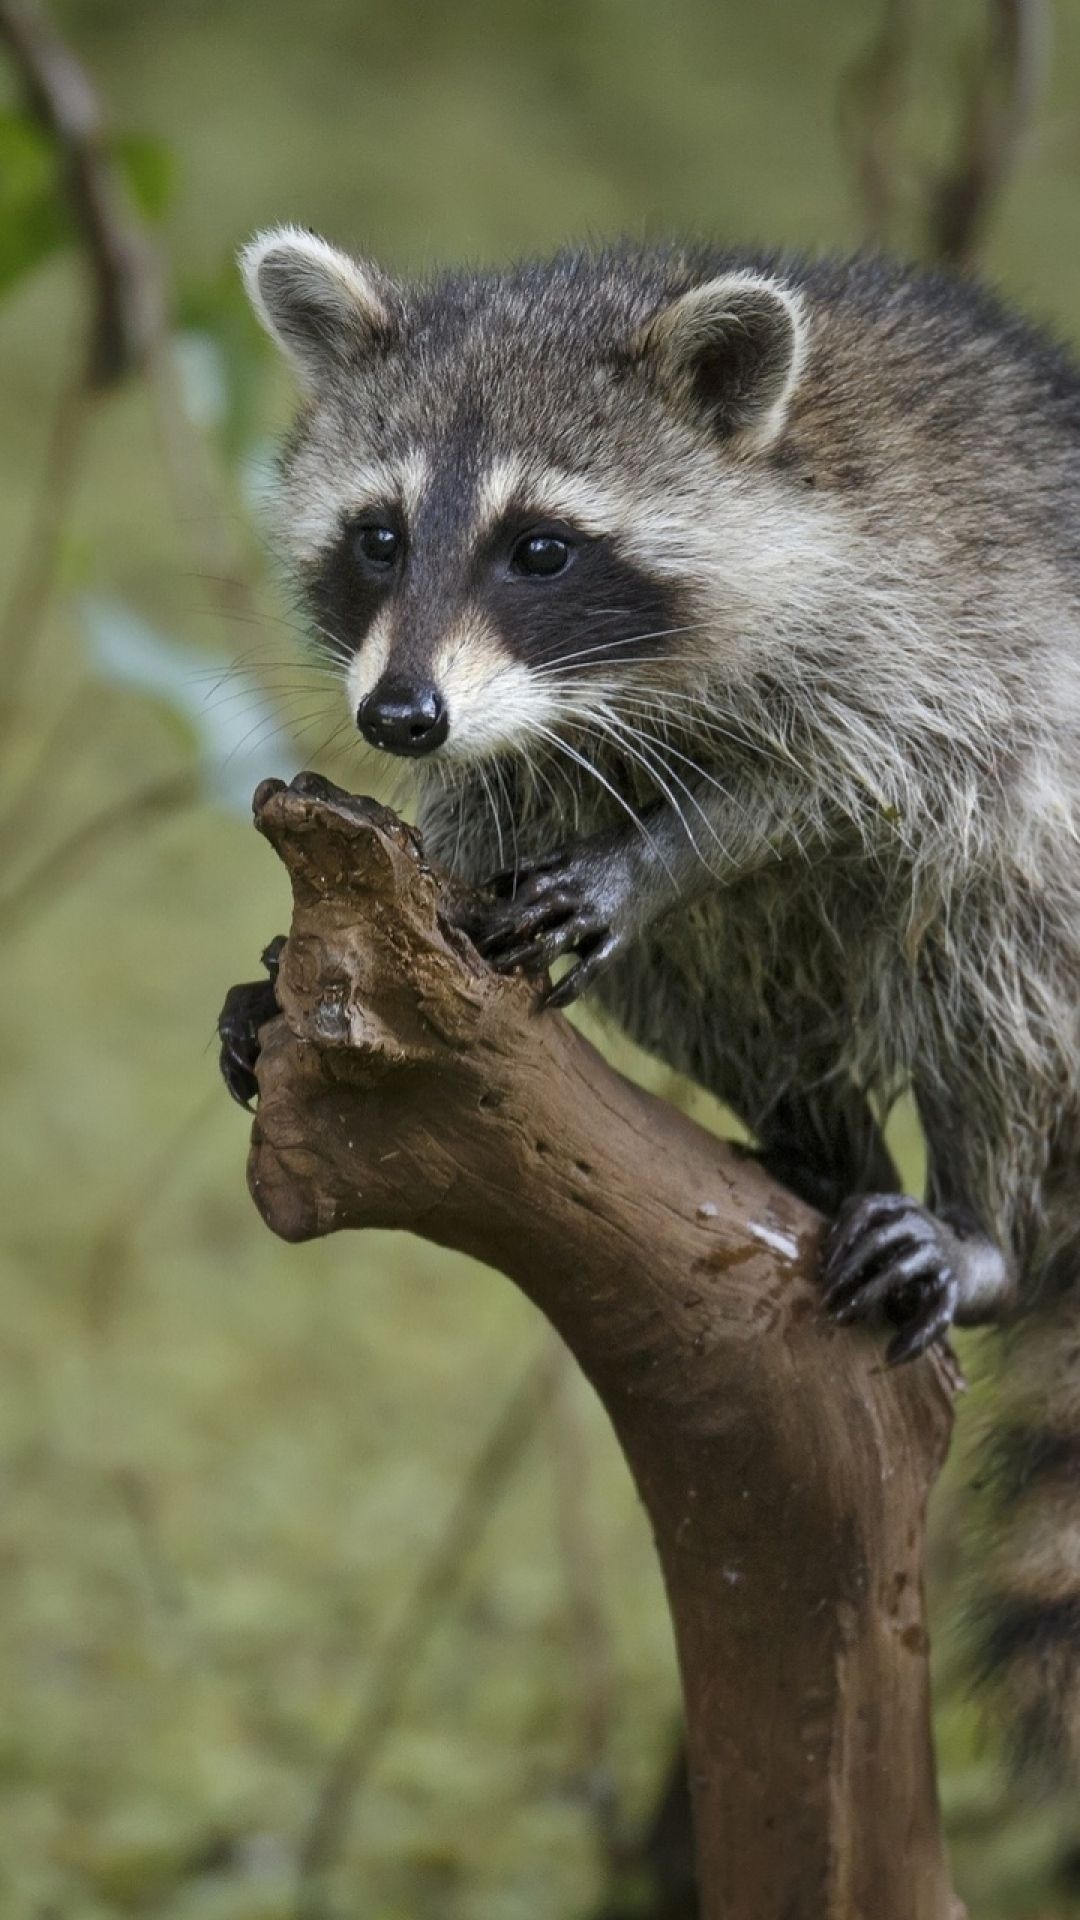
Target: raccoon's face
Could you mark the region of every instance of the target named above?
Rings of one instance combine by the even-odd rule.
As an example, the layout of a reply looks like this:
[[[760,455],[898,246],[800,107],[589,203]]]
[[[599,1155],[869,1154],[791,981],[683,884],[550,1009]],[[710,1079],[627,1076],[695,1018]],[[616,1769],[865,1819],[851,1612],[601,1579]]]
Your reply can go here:
[[[569,256],[546,266],[436,281],[406,289],[301,230],[281,229],[256,238],[241,256],[246,282],[259,316],[295,366],[306,401],[281,467],[280,526],[319,632],[342,661],[349,706],[363,738],[392,754],[477,759],[577,732],[613,731],[662,685],[714,671],[725,646],[735,675],[758,598],[770,513],[786,512],[783,478],[768,458],[783,432],[802,360],[805,324],[798,296],[764,275],[739,270],[694,285],[685,265],[661,257]]]

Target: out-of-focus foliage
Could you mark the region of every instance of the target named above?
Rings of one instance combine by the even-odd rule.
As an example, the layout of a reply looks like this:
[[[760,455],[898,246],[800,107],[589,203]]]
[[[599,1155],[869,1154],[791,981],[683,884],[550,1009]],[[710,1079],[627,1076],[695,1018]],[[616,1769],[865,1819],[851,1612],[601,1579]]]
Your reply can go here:
[[[56,15],[111,106],[124,178],[169,253],[179,402],[213,479],[177,485],[177,448],[140,382],[95,405],[27,687],[0,762],[0,1055],[4,1062],[0,1516],[0,1912],[85,1920],[148,1912],[175,1920],[275,1920],[294,1911],[297,1859],[317,1791],[486,1426],[545,1335],[530,1311],[498,1277],[400,1236],[283,1249],[261,1229],[243,1189],[244,1122],[217,1088],[212,1023],[226,983],[248,975],[287,911],[282,874],[234,810],[238,785],[312,755],[345,782],[365,780],[336,687],[301,656],[297,624],[262,557],[253,513],[287,390],[242,302],[230,256],[257,224],[298,219],[404,267],[548,246],[585,232],[691,230],[815,246],[853,243],[860,223],[836,129],[837,88],[873,21],[865,0],[676,0],[661,9],[642,0],[398,0],[66,1]],[[342,1912],[383,1920],[566,1920],[600,1899],[605,1871],[580,1780],[581,1680],[554,1488],[551,1420],[538,1431],[422,1661],[349,1827],[333,1881]],[[12,581],[31,525],[49,415],[69,372],[84,288],[52,152],[0,77],[0,593]],[[938,1503],[942,1787],[961,1884],[976,1920],[1060,1920],[1079,1911],[1080,1862],[1064,1811],[1017,1806],[954,1678],[971,1503],[963,1446]],[[618,1695],[611,1759],[627,1818],[642,1814],[662,1767],[676,1699],[668,1630],[648,1537],[613,1442],[583,1389],[586,1490]],[[992,235],[987,264],[1009,289],[1067,329],[1080,309],[1080,14],[1061,6],[1051,95]],[[982,7],[961,0],[928,12],[911,154],[940,151],[950,90]],[[57,892],[37,879],[79,823],[210,759],[200,803],[88,841]],[[221,553],[248,578],[239,597],[221,573]],[[3,923],[12,888],[24,903],[17,923]]]
[[[73,244],[74,227],[62,189],[60,160],[53,142],[24,109],[8,108],[0,113],[0,297],[59,249]],[[119,136],[111,145],[118,167],[137,208],[148,220],[160,221],[169,205],[174,181],[173,155],[167,144],[152,136],[135,133]]]
[[[25,113],[10,109],[0,114],[0,294],[5,293],[70,238],[70,221],[57,189],[57,165],[50,141]]]

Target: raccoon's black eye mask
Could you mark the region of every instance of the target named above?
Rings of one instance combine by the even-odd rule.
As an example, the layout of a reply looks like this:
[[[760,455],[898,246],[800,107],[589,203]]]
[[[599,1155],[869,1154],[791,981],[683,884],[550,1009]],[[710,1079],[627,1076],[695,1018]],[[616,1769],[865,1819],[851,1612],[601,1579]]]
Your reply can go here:
[[[348,562],[361,576],[382,584],[388,584],[405,558],[406,537],[391,515],[378,512],[354,523],[344,535],[343,545]],[[528,531],[510,537],[504,565],[512,576],[543,582],[565,573],[575,558],[580,540],[565,528],[534,526]],[[505,537],[498,544],[506,546]]]

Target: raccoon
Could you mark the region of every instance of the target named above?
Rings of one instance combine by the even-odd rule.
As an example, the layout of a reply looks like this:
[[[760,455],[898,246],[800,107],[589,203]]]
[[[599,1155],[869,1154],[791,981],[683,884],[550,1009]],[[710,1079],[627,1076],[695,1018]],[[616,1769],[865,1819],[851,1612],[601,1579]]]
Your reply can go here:
[[[1009,1701],[1019,1755],[1054,1779],[1080,1768],[1080,376],[1057,345],[976,288],[875,258],[819,260],[701,248],[615,248],[404,284],[301,230],[281,227],[251,241],[241,265],[256,312],[294,366],[303,404],[279,465],[279,536],[364,741],[413,765],[423,838],[442,862],[489,887],[490,907],[472,935],[497,967],[546,974],[568,957],[548,1004],[592,994],[636,1041],[721,1097],[751,1129],[766,1165],[833,1218],[824,1253],[825,1304],[836,1319],[888,1325],[887,1362],[911,1361],[956,1324],[996,1321],[1008,1329],[996,1449],[999,1524],[984,1567],[984,1662]],[[901,1193],[881,1125],[902,1093],[915,1096],[930,1158],[926,1206]]]

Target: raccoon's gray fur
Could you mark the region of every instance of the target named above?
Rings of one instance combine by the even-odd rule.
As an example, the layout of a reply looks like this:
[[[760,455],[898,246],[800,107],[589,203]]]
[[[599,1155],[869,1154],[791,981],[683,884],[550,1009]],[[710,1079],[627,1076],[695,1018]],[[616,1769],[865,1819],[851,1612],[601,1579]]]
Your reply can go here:
[[[302,232],[282,228],[252,242],[243,264],[255,305],[299,372],[305,403],[281,464],[280,532],[368,737],[417,757],[423,831],[434,852],[472,878],[512,868],[478,937],[499,964],[542,967],[566,949],[578,957],[555,999],[591,988],[635,1038],[729,1102],[794,1186],[840,1212],[827,1253],[830,1304],[842,1318],[892,1317],[892,1358],[909,1358],[956,1319],[1004,1318],[1011,1328],[1000,1403],[1000,1527],[985,1572],[986,1659],[1007,1695],[1027,1758],[1080,1764],[1080,378],[1054,345],[976,290],[870,259],[830,262],[688,250],[616,250],[403,286]],[[900,1198],[875,1120],[910,1086],[929,1142],[931,1214]]]

